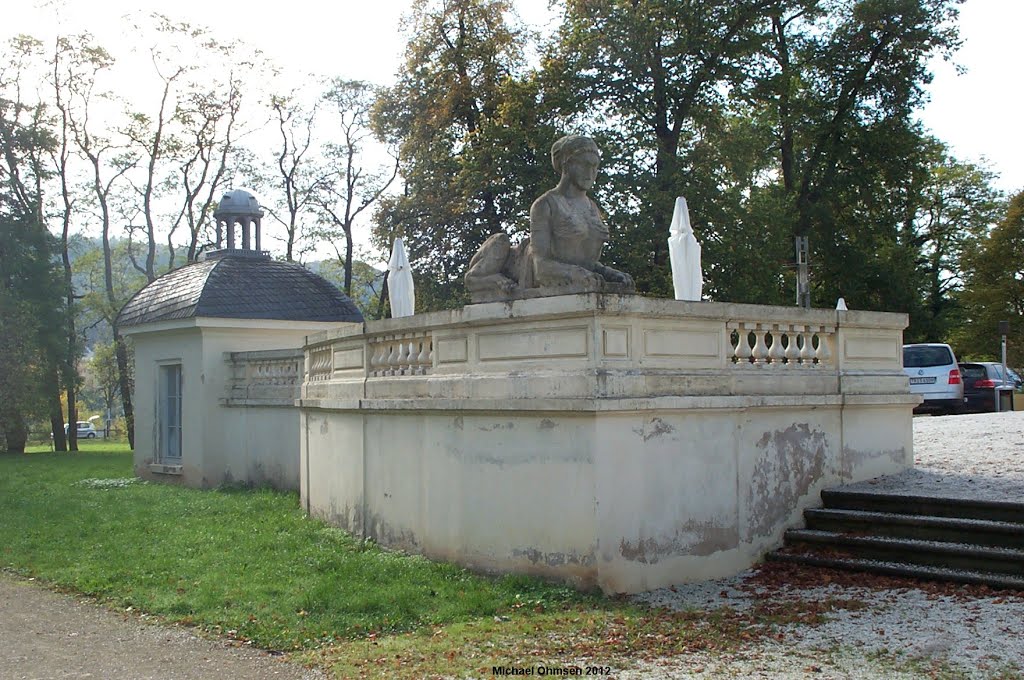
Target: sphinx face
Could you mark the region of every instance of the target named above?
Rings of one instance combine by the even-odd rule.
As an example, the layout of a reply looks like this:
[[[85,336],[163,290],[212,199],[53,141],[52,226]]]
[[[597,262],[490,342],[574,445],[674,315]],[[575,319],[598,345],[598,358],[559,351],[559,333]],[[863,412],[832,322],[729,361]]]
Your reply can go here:
[[[597,154],[592,152],[585,152],[577,155],[568,161],[565,167],[565,172],[569,177],[573,185],[583,191],[588,191],[594,184],[597,176],[600,160]]]

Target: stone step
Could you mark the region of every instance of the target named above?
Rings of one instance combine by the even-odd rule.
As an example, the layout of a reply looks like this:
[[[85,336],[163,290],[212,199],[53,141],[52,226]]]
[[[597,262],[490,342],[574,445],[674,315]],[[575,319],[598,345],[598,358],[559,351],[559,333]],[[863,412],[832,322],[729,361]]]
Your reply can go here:
[[[857,571],[892,576],[931,580],[947,581],[959,583],[985,585],[995,588],[1000,588],[1024,590],[1024,577],[1007,574],[973,570],[963,570],[912,564],[896,561],[889,561],[819,555],[812,553],[801,553],[776,551],[765,556],[768,560],[851,571]]]
[[[821,497],[826,508],[916,515],[1024,523],[1024,502],[1016,501],[969,499],[854,491],[839,487],[822,491]]]
[[[953,517],[939,517],[926,515],[825,508],[815,509],[805,509],[806,529],[844,533],[872,534],[870,535],[956,543],[970,543],[978,545],[1024,549],[1024,522],[1013,522]]]
[[[785,532],[785,544],[794,547],[802,545],[837,548],[851,557],[856,558],[905,563],[971,571],[1024,575],[1024,550],[1004,547],[993,547],[962,543],[881,536],[863,535],[806,529],[796,529]]]

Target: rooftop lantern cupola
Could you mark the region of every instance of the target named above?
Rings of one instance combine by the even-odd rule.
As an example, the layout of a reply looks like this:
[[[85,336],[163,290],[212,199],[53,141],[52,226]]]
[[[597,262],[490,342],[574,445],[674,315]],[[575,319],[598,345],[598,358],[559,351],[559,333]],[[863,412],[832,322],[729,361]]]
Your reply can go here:
[[[264,214],[255,196],[242,189],[235,189],[225,193],[214,213],[216,224],[216,247],[221,254],[244,254],[238,251],[249,251],[245,254],[262,255],[260,239],[261,218]],[[241,227],[241,244],[236,243],[236,224]]]

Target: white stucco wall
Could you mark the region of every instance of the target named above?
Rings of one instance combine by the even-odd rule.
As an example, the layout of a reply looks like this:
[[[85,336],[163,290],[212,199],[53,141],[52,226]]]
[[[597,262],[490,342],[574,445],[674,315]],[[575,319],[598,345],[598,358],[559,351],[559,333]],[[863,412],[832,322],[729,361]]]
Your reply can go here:
[[[737,573],[780,544],[784,529],[801,524],[803,508],[819,504],[822,488],[901,470],[912,464],[911,398],[901,367],[901,333],[906,316],[621,298],[569,296],[502,305],[477,305],[456,311],[367,324],[366,332],[319,335],[306,347],[308,370],[302,396],[302,500],[308,512],[382,544],[489,571],[539,574],[611,593],[630,592]],[[818,337],[828,346],[811,360],[735,362],[735,330]]]
[[[200,318],[150,324],[124,329],[132,338],[135,348],[135,388],[136,432],[134,462],[136,474],[144,478],[205,488],[227,484],[264,485],[296,491],[299,487],[299,415],[290,399],[278,406],[233,404],[227,399],[232,368],[227,355],[234,352],[301,348],[308,334],[337,328],[341,324]],[[180,468],[165,468],[156,460],[158,435],[158,366],[172,361],[182,363],[182,459]]]

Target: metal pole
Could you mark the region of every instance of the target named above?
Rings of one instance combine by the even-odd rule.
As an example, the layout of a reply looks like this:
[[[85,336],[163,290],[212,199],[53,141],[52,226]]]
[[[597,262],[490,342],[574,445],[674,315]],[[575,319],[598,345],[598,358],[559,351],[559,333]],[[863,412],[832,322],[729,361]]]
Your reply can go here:
[[[1002,369],[1000,389],[1000,403],[1001,401],[1001,395],[1007,381],[1007,370],[1006,349],[1007,345],[1006,340],[1006,335],[1001,335],[1001,351]],[[1011,403],[1011,411],[1012,409],[1012,401]],[[1000,405],[1000,411],[1001,409],[1001,403]]]
[[[1001,336],[1001,353],[1002,369],[1001,380],[996,393],[997,406],[996,410],[998,413],[1001,409],[1001,404],[997,403],[1001,401],[1002,388],[1006,385],[1007,380],[1007,373],[1006,348],[1007,336],[1009,333],[1009,322],[1004,320],[998,323],[998,331]],[[1012,409],[1012,401],[1011,403],[1011,411]]]
[[[795,241],[797,272],[796,301],[797,306],[805,308],[810,308],[809,272],[809,253],[808,238],[805,236],[796,236]]]

